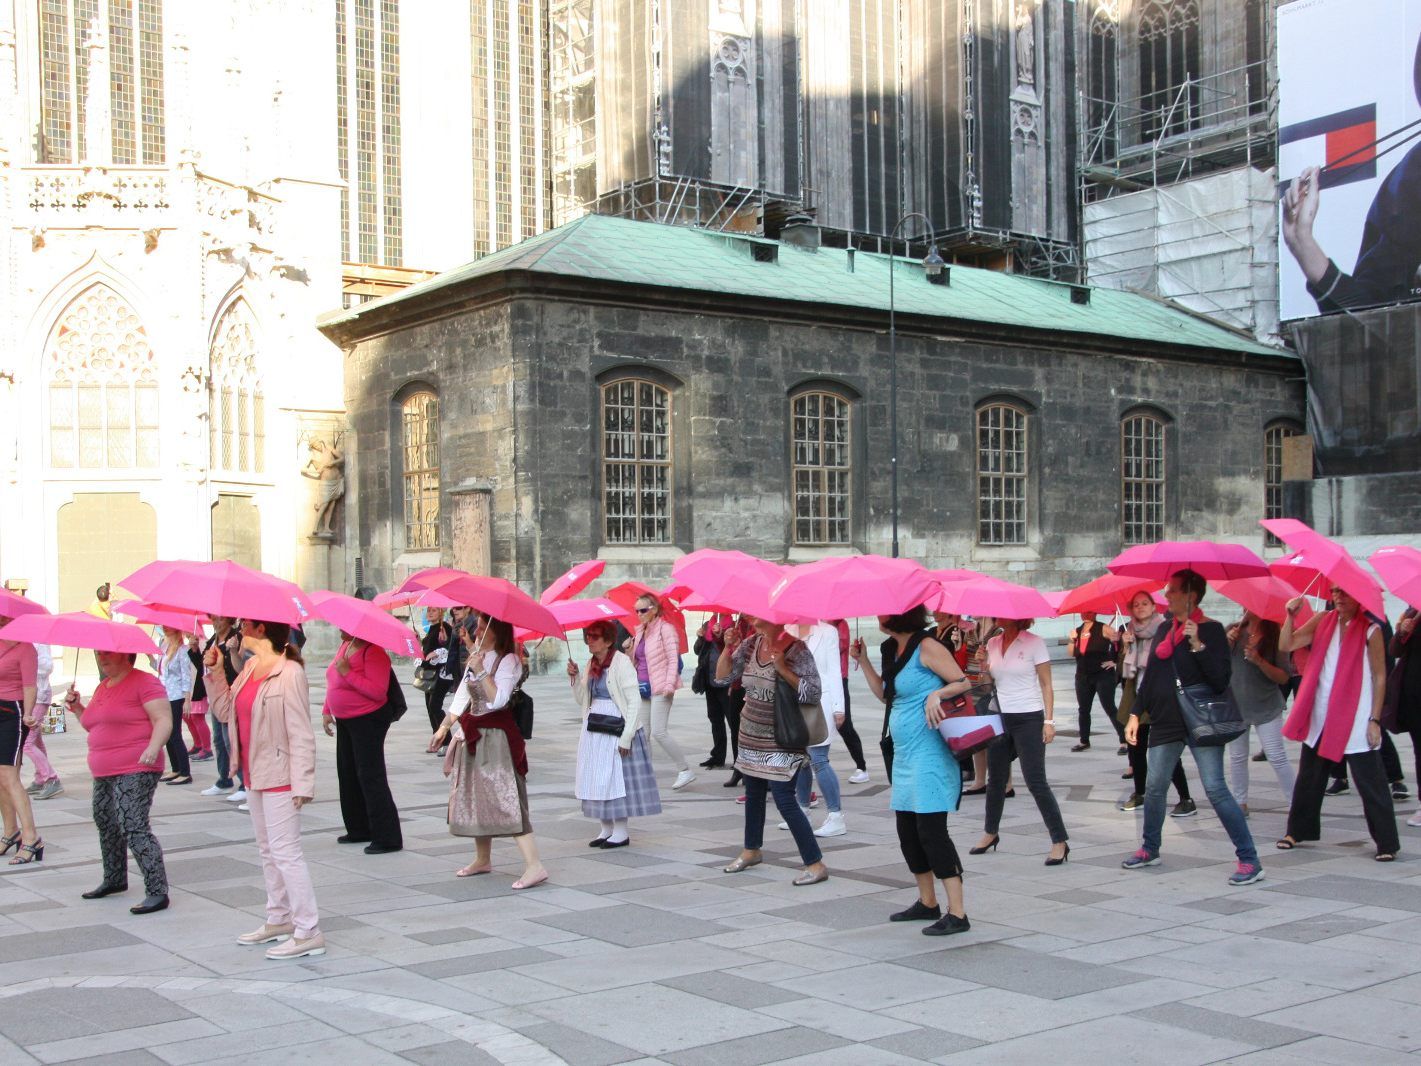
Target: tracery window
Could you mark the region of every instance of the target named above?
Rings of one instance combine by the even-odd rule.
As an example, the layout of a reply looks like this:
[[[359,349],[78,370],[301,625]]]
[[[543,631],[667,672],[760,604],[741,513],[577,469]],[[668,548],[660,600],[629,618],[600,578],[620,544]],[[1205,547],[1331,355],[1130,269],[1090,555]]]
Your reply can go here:
[[[1106,160],[1115,157],[1118,145],[1119,66],[1118,54],[1119,0],[1096,0],[1090,12],[1089,34],[1087,41],[1087,128],[1091,143],[1087,146],[1091,159]]]
[[[224,313],[216,329],[210,356],[210,465],[213,470],[242,474],[260,474],[265,472],[265,411],[263,389],[258,367],[256,333],[250,309],[244,300],[237,300]]]
[[[1139,27],[1139,58],[1140,84],[1143,110],[1142,137],[1147,140],[1182,132],[1199,124],[1199,100],[1197,82],[1200,77],[1200,14],[1197,0],[1148,0],[1141,13]]]

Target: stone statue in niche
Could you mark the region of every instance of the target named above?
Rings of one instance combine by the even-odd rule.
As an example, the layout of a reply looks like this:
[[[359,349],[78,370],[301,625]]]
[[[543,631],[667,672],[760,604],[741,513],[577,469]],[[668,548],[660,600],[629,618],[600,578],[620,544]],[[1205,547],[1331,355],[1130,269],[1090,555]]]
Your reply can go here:
[[[319,498],[314,508],[318,515],[312,537],[334,538],[332,523],[337,504],[343,497],[345,489],[343,455],[335,441],[328,443],[321,439],[314,439],[308,442],[310,457],[301,474],[318,482]]]
[[[1035,85],[1035,40],[1034,9],[1030,3],[1025,3],[1018,11],[1015,35],[1015,46],[1017,81],[1018,85],[1031,86]]]

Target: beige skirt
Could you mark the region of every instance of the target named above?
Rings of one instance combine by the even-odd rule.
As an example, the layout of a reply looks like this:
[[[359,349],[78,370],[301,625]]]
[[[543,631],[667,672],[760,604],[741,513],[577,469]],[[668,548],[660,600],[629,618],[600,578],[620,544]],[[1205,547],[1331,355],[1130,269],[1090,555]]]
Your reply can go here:
[[[516,836],[531,832],[525,779],[515,771],[506,735],[500,729],[482,729],[477,749],[471,757],[458,730],[451,744],[446,764],[451,786],[448,813],[451,835],[469,837]]]

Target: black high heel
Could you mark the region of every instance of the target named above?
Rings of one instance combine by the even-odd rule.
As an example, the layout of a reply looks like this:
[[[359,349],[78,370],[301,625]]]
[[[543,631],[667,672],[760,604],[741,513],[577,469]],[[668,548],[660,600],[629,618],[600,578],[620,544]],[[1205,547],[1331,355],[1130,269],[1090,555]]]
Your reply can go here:
[[[989,850],[996,850],[999,843],[1000,837],[998,833],[985,845],[978,847],[972,847],[969,851],[969,855],[980,855],[985,853]]]
[[[43,860],[44,844],[42,838],[37,838],[34,844],[20,844],[19,851],[15,857],[11,859],[9,865],[26,865]],[[21,857],[21,853],[28,853],[28,857]]]
[[[22,838],[19,830],[12,836],[0,838],[0,856],[8,854],[11,849],[17,847],[20,843]]]
[[[1058,866],[1063,864],[1067,861],[1070,851],[1069,844],[1065,843],[1064,848],[1063,855],[1059,858],[1052,858],[1048,857],[1045,861],[1044,865],[1049,866]]]

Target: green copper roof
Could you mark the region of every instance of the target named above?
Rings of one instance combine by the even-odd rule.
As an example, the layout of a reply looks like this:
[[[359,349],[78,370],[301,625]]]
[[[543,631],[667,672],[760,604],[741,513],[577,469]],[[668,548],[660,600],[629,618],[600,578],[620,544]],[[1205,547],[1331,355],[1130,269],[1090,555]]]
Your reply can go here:
[[[889,256],[827,248],[812,251],[759,238],[597,215],[589,215],[373,302],[322,318],[320,325],[352,324],[381,309],[490,274],[512,270],[740,296],[887,310],[889,301]],[[919,261],[895,258],[895,305],[898,313],[1270,355],[1291,355],[1285,350],[1262,345],[1205,318],[1147,296],[1104,288],[1091,288],[1089,304],[1073,304],[1069,285],[989,270],[953,265],[949,286],[928,284]],[[755,245],[778,247],[777,262],[759,262],[751,254]]]

